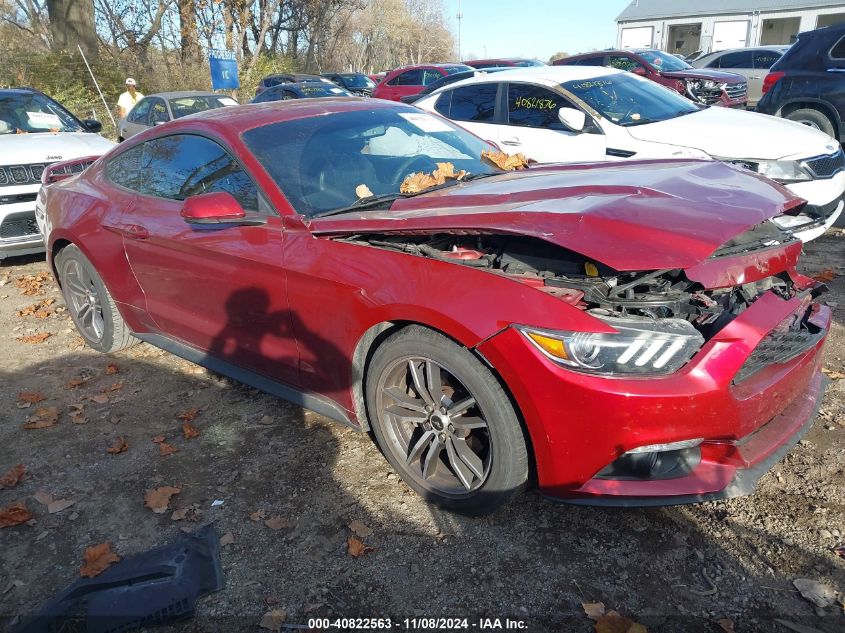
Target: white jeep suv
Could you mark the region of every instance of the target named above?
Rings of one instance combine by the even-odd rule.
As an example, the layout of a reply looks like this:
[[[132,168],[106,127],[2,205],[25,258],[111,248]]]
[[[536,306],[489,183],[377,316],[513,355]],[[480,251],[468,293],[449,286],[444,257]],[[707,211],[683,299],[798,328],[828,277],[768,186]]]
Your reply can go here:
[[[44,243],[35,218],[36,199],[41,183],[41,176],[46,167],[54,163],[89,156],[100,156],[116,144],[96,134],[101,128],[100,122],[92,120],[81,121],[54,100],[32,88],[0,89],[0,258],[38,253],[44,251]],[[83,163],[72,166],[74,170],[82,171],[87,165]]]

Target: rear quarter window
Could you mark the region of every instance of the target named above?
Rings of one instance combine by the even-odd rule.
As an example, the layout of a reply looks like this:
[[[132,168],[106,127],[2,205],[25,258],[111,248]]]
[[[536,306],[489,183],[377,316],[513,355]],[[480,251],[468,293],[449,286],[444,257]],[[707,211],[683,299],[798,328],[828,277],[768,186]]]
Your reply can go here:
[[[845,60],[845,36],[842,37],[833,47],[830,52],[831,59]]]
[[[113,183],[125,188],[135,191],[140,191],[141,181],[141,161],[143,153],[143,145],[139,145],[112,158],[106,165],[106,177]]]

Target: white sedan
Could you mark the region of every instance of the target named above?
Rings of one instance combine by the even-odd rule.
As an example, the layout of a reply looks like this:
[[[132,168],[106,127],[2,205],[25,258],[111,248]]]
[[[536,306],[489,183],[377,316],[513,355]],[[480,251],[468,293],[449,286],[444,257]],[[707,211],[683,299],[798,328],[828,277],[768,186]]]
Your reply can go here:
[[[477,76],[448,86],[414,103],[417,107],[440,114],[511,153],[519,152],[539,162],[588,162],[634,158],[694,158],[723,160],[772,178],[809,202],[798,216],[780,216],[777,221],[805,241],[818,237],[837,220],[845,205],[845,156],[839,143],[823,132],[786,120],[752,112],[696,104],[669,89],[635,75],[610,68],[569,66],[551,66],[503,71],[499,73]]]

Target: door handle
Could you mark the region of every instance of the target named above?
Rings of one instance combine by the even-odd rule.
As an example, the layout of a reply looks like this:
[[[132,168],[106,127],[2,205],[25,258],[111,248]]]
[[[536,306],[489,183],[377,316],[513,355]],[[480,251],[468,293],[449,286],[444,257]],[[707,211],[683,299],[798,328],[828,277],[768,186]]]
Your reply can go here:
[[[150,236],[149,231],[143,226],[135,224],[128,224],[124,225],[104,225],[105,228],[126,238],[140,240],[148,239]]]
[[[513,138],[504,139],[501,141],[503,145],[516,146],[522,145],[521,144],[520,140],[516,137],[511,137]]]

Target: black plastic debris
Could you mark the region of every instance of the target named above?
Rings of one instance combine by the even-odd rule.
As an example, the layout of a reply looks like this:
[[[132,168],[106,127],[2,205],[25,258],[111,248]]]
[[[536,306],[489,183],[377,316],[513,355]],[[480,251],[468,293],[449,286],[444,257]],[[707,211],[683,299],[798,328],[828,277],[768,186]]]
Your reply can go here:
[[[79,580],[45,605],[37,615],[21,623],[12,633],[114,633],[186,619],[193,616],[196,600],[205,595],[222,589],[225,584],[219,558],[219,535],[212,525],[207,525],[192,534],[186,534],[171,544],[154,549],[117,563],[95,578]]]

